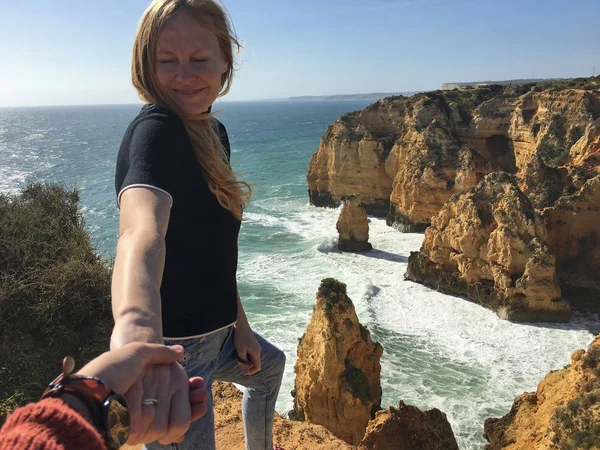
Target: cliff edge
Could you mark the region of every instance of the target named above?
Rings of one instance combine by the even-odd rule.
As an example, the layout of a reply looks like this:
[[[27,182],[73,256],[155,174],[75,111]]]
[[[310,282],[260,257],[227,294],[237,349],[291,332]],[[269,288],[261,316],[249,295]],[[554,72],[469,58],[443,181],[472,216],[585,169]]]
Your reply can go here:
[[[539,385],[536,393],[526,393],[516,398],[511,410],[506,416],[498,419],[488,419],[485,423],[485,436],[489,443],[485,450],[512,450],[595,449],[600,448],[600,337],[597,337],[587,351],[578,350],[573,353],[570,365],[561,370],[549,373]]]

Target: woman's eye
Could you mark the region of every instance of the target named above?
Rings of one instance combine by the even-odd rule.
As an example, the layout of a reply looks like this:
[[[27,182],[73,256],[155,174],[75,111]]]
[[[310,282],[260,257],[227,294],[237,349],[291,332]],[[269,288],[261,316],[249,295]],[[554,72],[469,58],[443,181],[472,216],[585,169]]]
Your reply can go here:
[[[161,59],[163,60],[159,60],[160,65],[161,64],[166,64],[173,63],[176,61],[173,59]]]
[[[199,59],[194,59],[194,62],[206,62],[209,60],[205,58],[197,58]]]

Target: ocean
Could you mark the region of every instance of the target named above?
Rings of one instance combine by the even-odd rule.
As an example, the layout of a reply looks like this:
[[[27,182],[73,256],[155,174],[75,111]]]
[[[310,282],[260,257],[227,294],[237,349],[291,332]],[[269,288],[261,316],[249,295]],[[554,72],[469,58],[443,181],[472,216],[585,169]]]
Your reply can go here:
[[[371,330],[374,339],[383,345],[382,368],[383,407],[397,406],[399,399],[423,409],[436,407],[446,413],[462,450],[483,449],[483,424],[486,418],[507,414],[516,395],[533,390],[548,372],[569,364],[572,351],[587,347],[599,329],[597,316],[576,315],[570,324],[516,324],[499,319],[493,312],[457,297],[446,295],[403,279],[409,253],[420,248],[423,234],[403,234],[386,226],[384,219],[370,218],[370,240],[375,250],[362,254],[339,253],[335,225],[339,210],[314,208],[308,202],[306,175],[309,161],[328,125],[343,113],[364,108],[368,103],[355,101],[266,101],[262,102],[224,102],[216,104],[217,117],[227,126],[232,146],[232,165],[254,188],[255,196],[247,209],[240,237],[239,289],[252,327],[286,352],[288,362],[276,410],[284,414],[291,409],[297,343],[309,322],[320,280],[331,276],[346,283],[361,323]],[[126,126],[139,110],[140,105],[125,105],[0,109],[0,193],[16,192],[27,181],[53,181],[81,189],[82,208],[92,240],[102,257],[114,257],[118,226],[113,177],[116,154]]]

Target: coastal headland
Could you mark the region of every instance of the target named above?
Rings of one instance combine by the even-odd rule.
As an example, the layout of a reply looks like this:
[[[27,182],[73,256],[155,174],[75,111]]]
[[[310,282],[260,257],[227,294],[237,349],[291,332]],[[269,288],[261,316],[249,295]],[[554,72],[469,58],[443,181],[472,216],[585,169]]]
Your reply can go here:
[[[407,277],[449,293],[464,295],[514,321],[569,321],[572,308],[600,312],[600,285],[597,278],[600,268],[600,148],[600,77],[589,79],[511,86],[494,85],[387,98],[372,104],[363,110],[343,115],[328,128],[310,162],[307,177],[310,202],[316,206],[337,207],[346,196],[360,194],[362,207],[370,214],[387,218],[387,224],[405,232],[426,232],[422,250],[411,255]]]

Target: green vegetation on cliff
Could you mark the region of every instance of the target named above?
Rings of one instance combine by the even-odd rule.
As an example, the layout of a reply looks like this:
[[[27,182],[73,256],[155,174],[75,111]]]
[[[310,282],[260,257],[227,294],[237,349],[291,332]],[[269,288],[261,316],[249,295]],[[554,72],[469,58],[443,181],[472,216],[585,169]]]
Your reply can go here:
[[[341,308],[347,308],[353,305],[347,296],[346,291],[346,285],[333,278],[327,278],[322,280],[317,293],[317,298],[322,300],[324,302],[325,312],[328,316],[333,312],[333,308],[337,305]]]
[[[68,354],[74,357],[79,367],[108,348],[112,322],[110,298],[111,269],[96,253],[85,230],[82,216],[79,210],[79,195],[77,190],[69,190],[59,185],[30,184],[18,195],[0,195],[0,325],[0,423],[8,411],[27,402],[37,400],[51,379],[60,372],[62,358]]]

